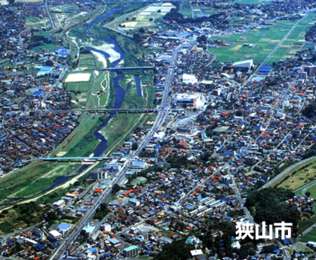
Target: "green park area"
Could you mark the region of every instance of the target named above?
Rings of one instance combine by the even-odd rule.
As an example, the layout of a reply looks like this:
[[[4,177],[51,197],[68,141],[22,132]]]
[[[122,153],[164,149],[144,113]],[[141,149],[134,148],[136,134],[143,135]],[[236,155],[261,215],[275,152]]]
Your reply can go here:
[[[305,33],[314,23],[316,17],[316,13],[309,13],[302,18],[302,19],[294,21],[287,20],[277,21],[270,25],[242,33],[228,35],[216,37],[214,37],[214,40],[222,40],[226,46],[214,48],[215,47],[210,48],[210,52],[216,55],[218,60],[224,62],[234,62],[247,59],[253,59],[257,65],[265,60],[265,63],[271,64],[278,61],[286,58],[296,53],[299,49],[303,47],[305,42]]]
[[[316,180],[316,162],[314,162],[309,165],[298,170],[292,174],[282,182],[279,186],[280,187],[288,189],[295,191],[299,191],[303,194],[304,192],[308,191],[314,187],[309,185]],[[316,184],[315,182],[314,193],[310,193],[316,200]]]

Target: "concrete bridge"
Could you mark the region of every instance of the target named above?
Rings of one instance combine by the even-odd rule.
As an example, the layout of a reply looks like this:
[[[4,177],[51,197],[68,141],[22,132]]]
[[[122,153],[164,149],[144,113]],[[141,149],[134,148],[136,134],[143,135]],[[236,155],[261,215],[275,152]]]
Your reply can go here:
[[[102,161],[106,159],[106,157],[41,157],[33,159],[33,161],[43,161],[60,162],[95,162]]]
[[[78,109],[58,110],[47,110],[43,109],[43,110],[40,109],[28,111],[28,112],[39,113],[56,113],[54,114],[63,113],[78,112],[82,113],[86,112],[87,113],[105,113],[103,114],[110,113],[129,113],[133,114],[137,113],[142,114],[154,114],[159,112],[159,110],[155,108],[147,108],[123,109],[103,108],[89,108],[87,109]],[[185,110],[181,109],[172,109],[169,111],[176,112],[181,112]]]
[[[127,71],[140,70],[144,71],[145,70],[155,70],[155,67],[151,66],[135,66],[131,67],[110,67],[102,69],[99,70],[102,71]]]

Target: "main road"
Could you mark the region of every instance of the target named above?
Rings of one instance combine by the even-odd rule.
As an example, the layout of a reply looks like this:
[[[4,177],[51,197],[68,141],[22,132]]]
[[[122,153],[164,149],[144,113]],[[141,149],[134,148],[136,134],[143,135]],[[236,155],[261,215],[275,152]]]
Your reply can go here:
[[[175,72],[176,64],[177,59],[179,51],[182,47],[182,44],[173,50],[172,61],[168,69],[167,75],[165,81],[163,95],[158,114],[154,123],[152,127],[142,141],[137,150],[129,155],[123,166],[120,171],[117,175],[112,181],[108,188],[104,190],[104,191],[97,200],[96,202],[86,213],[75,226],[72,230],[64,239],[56,250],[50,258],[50,260],[56,260],[63,259],[66,251],[69,247],[76,239],[79,235],[82,230],[88,223],[94,215],[97,209],[111,194],[113,185],[118,184],[122,181],[125,177],[126,172],[130,165],[133,159],[138,157],[143,148],[147,146],[150,141],[155,133],[161,128],[166,119],[168,114],[171,107],[170,97],[169,95]]]

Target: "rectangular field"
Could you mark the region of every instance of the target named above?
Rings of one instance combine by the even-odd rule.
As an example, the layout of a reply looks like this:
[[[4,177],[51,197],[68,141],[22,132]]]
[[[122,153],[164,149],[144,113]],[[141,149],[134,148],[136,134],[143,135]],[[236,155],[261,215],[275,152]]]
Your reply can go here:
[[[157,20],[161,18],[169,12],[175,6],[170,3],[156,3],[147,6],[143,8],[130,13],[125,14],[115,19],[111,22],[105,26],[114,30],[125,32],[130,32],[142,28],[150,27],[154,27]]]

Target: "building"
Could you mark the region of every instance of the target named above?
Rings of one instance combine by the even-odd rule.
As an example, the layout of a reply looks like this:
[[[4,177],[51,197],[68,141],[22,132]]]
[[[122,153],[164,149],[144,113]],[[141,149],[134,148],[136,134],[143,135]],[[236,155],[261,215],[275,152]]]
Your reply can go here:
[[[253,59],[248,59],[250,60],[246,60],[233,63],[233,68],[237,71],[246,72],[246,73],[250,71],[254,66],[254,62]]]
[[[189,74],[183,74],[182,78],[182,82],[185,84],[194,84],[198,83],[198,80],[195,75]]]
[[[177,106],[179,106],[187,108],[199,109],[203,107],[205,103],[205,97],[200,93],[180,93],[182,94],[177,94],[175,100]]]
[[[146,168],[146,163],[144,161],[137,159],[136,159],[132,161],[131,166],[132,169],[137,169],[141,170]]]
[[[134,257],[138,256],[140,249],[138,246],[132,245],[130,246],[129,246],[123,249],[123,255],[126,257]]]

